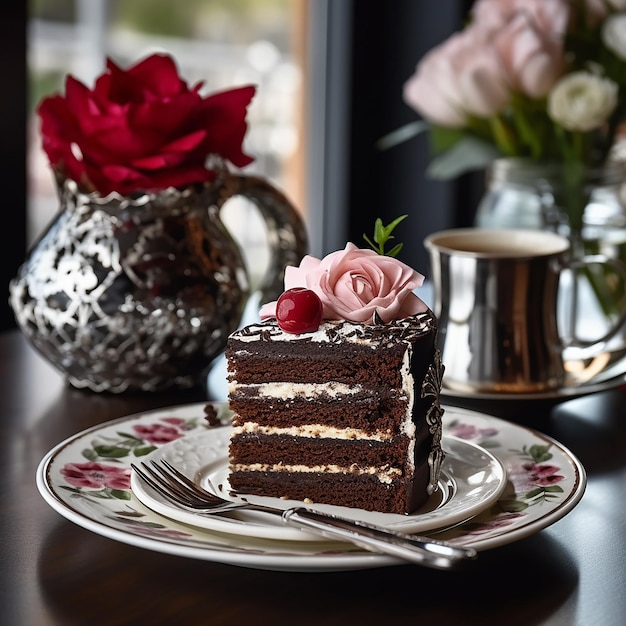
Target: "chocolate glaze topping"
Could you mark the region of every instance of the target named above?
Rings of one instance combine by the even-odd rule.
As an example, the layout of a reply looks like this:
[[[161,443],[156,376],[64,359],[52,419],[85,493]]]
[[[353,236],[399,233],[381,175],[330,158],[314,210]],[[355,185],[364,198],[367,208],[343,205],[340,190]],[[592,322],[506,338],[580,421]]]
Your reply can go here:
[[[350,339],[370,340],[374,341],[382,339],[395,342],[406,341],[413,341],[436,328],[435,318],[431,310],[404,319],[392,321],[388,323],[368,324],[351,322],[346,320],[325,320],[318,331],[324,333],[326,342],[337,343]],[[262,341],[274,341],[285,337],[286,333],[281,330],[274,318],[270,318],[258,323],[254,323],[234,333],[233,337],[252,337],[257,336]],[[313,340],[316,333],[304,333],[297,336],[298,340]]]

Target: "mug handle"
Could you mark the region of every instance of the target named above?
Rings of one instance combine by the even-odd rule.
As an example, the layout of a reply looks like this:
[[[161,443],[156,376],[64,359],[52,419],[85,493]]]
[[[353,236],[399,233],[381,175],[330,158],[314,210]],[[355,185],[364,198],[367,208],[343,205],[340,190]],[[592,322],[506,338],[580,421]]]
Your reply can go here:
[[[575,275],[575,270],[584,268],[590,265],[605,265],[610,267],[617,273],[621,275],[626,285],[626,266],[619,260],[600,254],[594,255],[586,255],[578,260],[571,261],[567,267],[573,271],[572,306],[570,324],[570,338],[566,343],[566,347],[588,348],[608,341],[613,338],[626,322],[626,306],[623,307],[618,317],[614,323],[604,335],[596,339],[590,340],[579,339],[576,335],[575,327],[579,302],[578,301],[578,282]]]
[[[284,280],[285,268],[290,265],[297,266],[308,250],[308,239],[304,222],[301,216],[285,195],[265,179],[257,176],[229,173],[225,178],[225,197],[220,206],[228,199],[237,195],[247,198],[258,208],[267,228],[267,242],[269,249],[269,265],[259,287],[261,295],[260,304],[276,300],[284,290]]]

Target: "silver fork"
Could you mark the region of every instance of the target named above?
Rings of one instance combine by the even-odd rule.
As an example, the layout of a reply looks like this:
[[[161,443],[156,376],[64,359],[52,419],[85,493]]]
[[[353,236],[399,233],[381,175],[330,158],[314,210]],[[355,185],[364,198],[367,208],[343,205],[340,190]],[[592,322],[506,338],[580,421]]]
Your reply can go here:
[[[151,460],[149,464],[141,461],[140,466],[131,463],[132,468],[140,479],[173,505],[204,515],[216,514],[241,509],[267,512],[279,515],[283,523],[316,533],[324,537],[348,542],[370,551],[392,555],[411,562],[439,569],[450,569],[469,559],[476,559],[477,551],[471,548],[455,546],[443,541],[393,531],[377,526],[315,511],[305,507],[295,507],[285,510],[243,502],[231,502],[203,489],[164,458],[159,461]]]

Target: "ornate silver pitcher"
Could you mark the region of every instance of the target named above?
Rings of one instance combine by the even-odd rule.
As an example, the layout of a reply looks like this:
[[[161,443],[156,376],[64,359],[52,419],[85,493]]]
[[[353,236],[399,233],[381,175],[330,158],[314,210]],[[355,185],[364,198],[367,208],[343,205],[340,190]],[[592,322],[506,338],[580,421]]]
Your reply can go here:
[[[106,197],[81,193],[72,180],[60,183],[60,211],[38,242],[34,245],[10,286],[10,302],[19,326],[31,343],[77,387],[100,391],[121,392],[128,389],[154,391],[170,388],[188,388],[205,382],[207,371],[214,358],[223,351],[228,335],[238,327],[250,291],[247,272],[240,249],[220,219],[220,208],[233,196],[246,197],[258,207],[267,227],[270,264],[260,288],[262,302],[278,298],[282,290],[285,266],[297,265],[307,250],[307,237],[303,221],[286,197],[264,179],[222,171],[216,181],[179,190],[172,188],[131,198],[113,193]]]

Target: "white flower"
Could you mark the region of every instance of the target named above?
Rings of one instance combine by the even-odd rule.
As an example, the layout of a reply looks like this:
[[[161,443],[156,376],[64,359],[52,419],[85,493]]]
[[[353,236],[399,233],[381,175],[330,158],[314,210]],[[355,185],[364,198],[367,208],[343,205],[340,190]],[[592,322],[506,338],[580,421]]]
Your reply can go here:
[[[565,75],[555,86],[548,95],[548,113],[554,122],[571,131],[589,131],[598,128],[604,124],[617,105],[618,87],[616,83],[609,79],[587,72],[579,71]]]
[[[617,13],[609,16],[603,23],[601,32],[602,40],[606,47],[612,51],[622,60],[626,60],[626,13]]]

